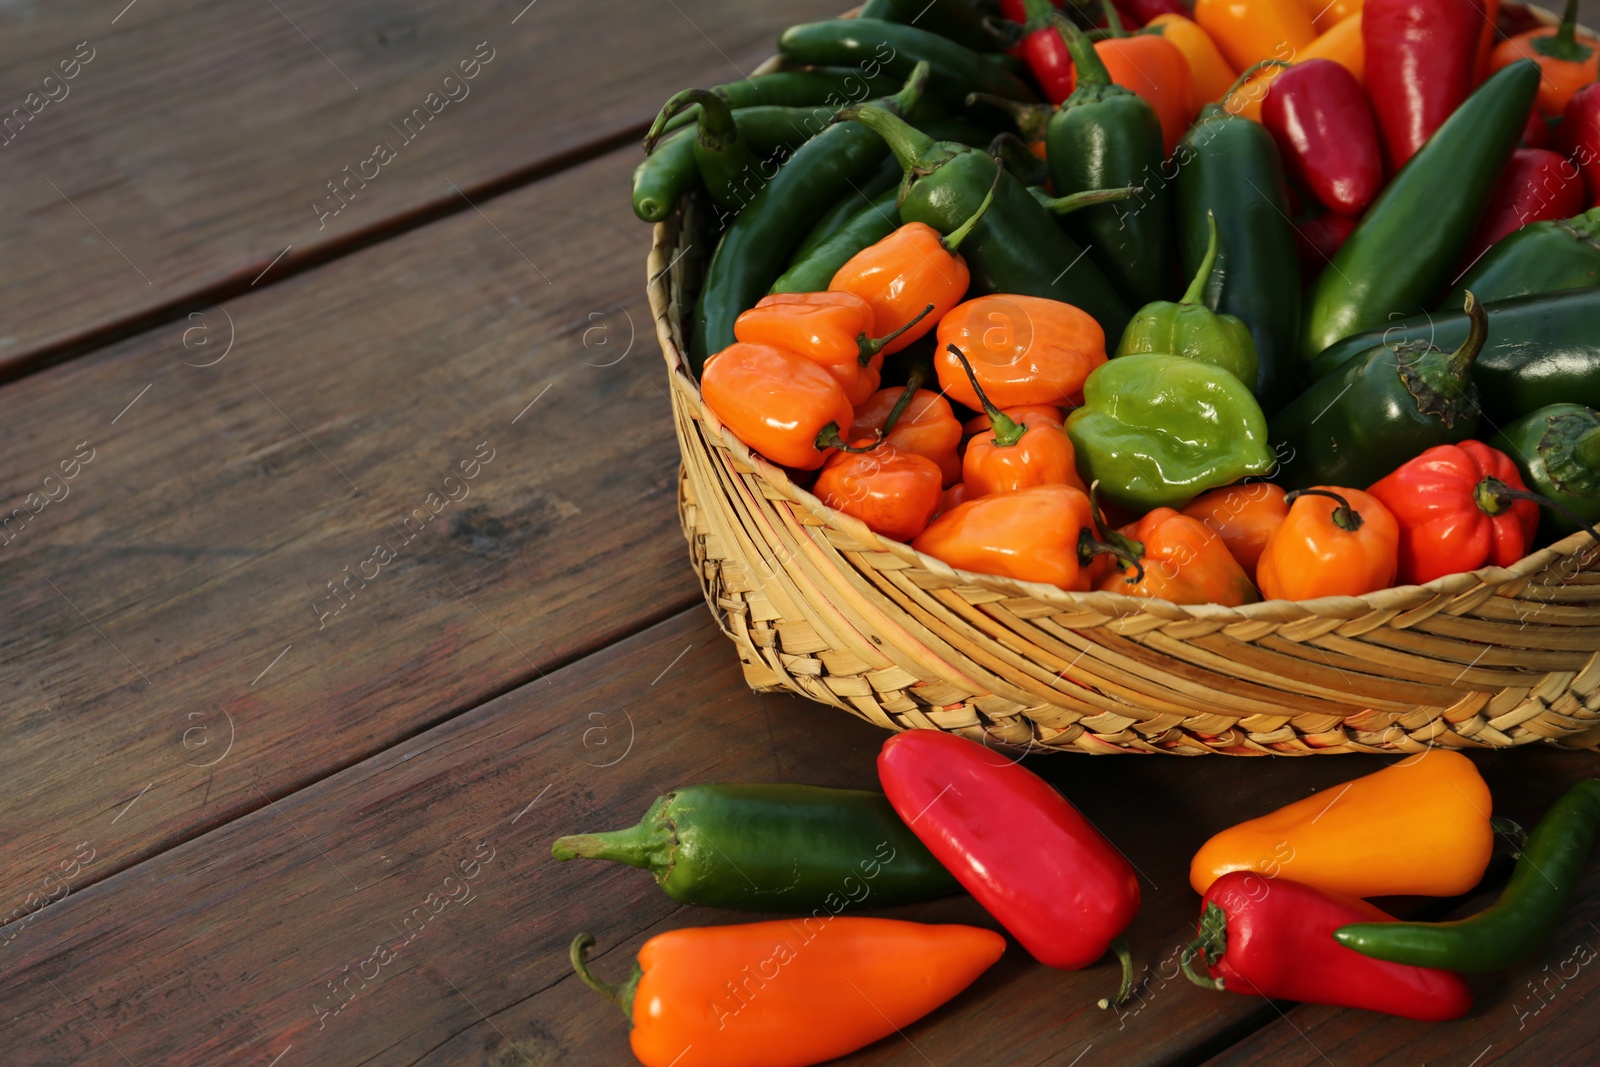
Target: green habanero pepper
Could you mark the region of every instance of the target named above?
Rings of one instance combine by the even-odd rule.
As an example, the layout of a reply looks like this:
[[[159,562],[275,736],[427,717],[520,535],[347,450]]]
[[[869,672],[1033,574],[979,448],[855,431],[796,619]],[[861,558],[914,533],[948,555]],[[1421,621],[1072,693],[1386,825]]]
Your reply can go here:
[[[1463,973],[1477,973],[1506,969],[1533,954],[1553,937],[1577,892],[1600,825],[1600,779],[1589,778],[1577,783],[1548,810],[1522,849],[1510,881],[1496,903],[1483,912],[1461,920],[1438,923],[1395,922],[1351,924],[1334,930],[1336,941],[1372,958]]]
[[[693,141],[693,154],[703,184],[712,197],[725,206],[738,210],[747,198],[741,189],[741,183],[749,180],[758,167],[757,154],[740,132],[732,110],[724,99],[707,89],[687,89],[676,94],[665,103],[646,136],[644,146],[647,154],[652,151],[667,122],[678,112],[691,105],[698,106],[699,114]]]
[[[1452,113],[1389,183],[1310,289],[1300,352],[1309,361],[1334,342],[1355,333],[1381,327],[1392,314],[1409,315],[1432,307],[1447,289],[1490,194],[1527,121],[1541,79],[1538,65],[1522,59],[1491,76]]]
[[[1196,359],[1228,370],[1247,385],[1257,380],[1257,354],[1249,329],[1240,318],[1214,312],[1200,301],[1217,257],[1218,233],[1214,216],[1209,216],[1209,249],[1180,303],[1152,302],[1136,312],[1115,350],[1116,358],[1139,353],[1162,353]]]
[[[1503,428],[1488,444],[1506,453],[1515,462],[1528,489],[1573,512],[1586,523],[1600,523],[1600,412],[1578,404],[1562,403],[1543,407]],[[1541,521],[1557,537],[1577,532],[1581,526],[1558,509],[1545,509]]]
[[[1036,99],[1027,85],[993,59],[934,33],[914,26],[867,18],[852,18],[812,22],[791,26],[778,38],[779,53],[794,63],[831,66],[876,65],[892,76],[908,76],[914,64],[924,60],[932,67],[934,92],[955,104],[963,101],[969,92],[985,92],[1016,100]]]
[[[1116,358],[1094,369],[1084,384],[1085,404],[1070,415],[1065,426],[1086,481],[1099,481],[1101,494],[1118,505],[1143,513],[1157,507],[1181,507],[1201,492],[1229,484],[1248,476],[1267,474],[1276,460],[1268,443],[1266,420],[1248,387],[1230,372],[1203,362],[1166,354],[1143,353]]]
[[[1486,339],[1487,315],[1469,292],[1464,300],[1471,324],[1468,336],[1454,352],[1447,352],[1424,340],[1378,345],[1319,380],[1275,416],[1271,423],[1272,441],[1281,452],[1288,448],[1276,479],[1288,490],[1319,485],[1366,487],[1408,460],[1435,446],[1473,438],[1479,423],[1478,390],[1472,379],[1472,367]]]
[[[810,911],[832,896],[870,907],[908,903],[959,892],[960,886],[900,819],[882,793],[789,784],[721,784],[683,788],[656,799],[638,825],[622,831],[564,836],[551,846],[555,859],[598,858],[650,870],[668,896],[685,903],[758,911]]]
[[[1459,295],[1469,288],[1485,302],[1530,294],[1600,286],[1600,207],[1596,207],[1569,219],[1533,222],[1511,233],[1492,246],[1463,276],[1445,302],[1446,309],[1459,305]]]

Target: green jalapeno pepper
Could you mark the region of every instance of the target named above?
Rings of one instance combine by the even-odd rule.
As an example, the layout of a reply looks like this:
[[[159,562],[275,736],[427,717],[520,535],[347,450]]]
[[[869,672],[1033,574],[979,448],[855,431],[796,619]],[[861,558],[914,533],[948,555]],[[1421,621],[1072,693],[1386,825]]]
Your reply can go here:
[[[758,159],[748,140],[741,135],[732,110],[725,100],[710,90],[688,89],[676,94],[666,102],[645,138],[645,151],[650,152],[668,121],[681,110],[693,104],[700,109],[693,140],[693,154],[701,180],[710,195],[724,206],[739,209],[747,198],[740,188],[756,171]]]
[[[781,71],[754,75],[710,88],[736,110],[759,106],[784,106],[791,107],[824,106],[831,111],[872,98],[891,94],[899,88],[899,80],[880,73],[869,76],[854,68],[818,68],[805,70]],[[670,131],[697,122],[698,108],[690,107],[668,121],[665,130]]]
[[[1009,49],[1017,43],[1017,35],[1006,32],[1001,22],[989,19],[965,0],[867,0],[858,13],[859,18],[915,25],[979,52],[997,52]]]
[[[836,899],[871,908],[912,902],[959,892],[960,886],[903,822],[882,793],[788,784],[691,786],[657,798],[638,825],[622,831],[564,836],[551,846],[555,859],[598,858],[650,870],[666,894],[685,903],[758,911],[807,911]],[[871,891],[856,899],[852,886],[862,886],[866,875]]]
[[[886,191],[898,189],[901,175],[897,161],[887,157],[878,170],[869,178],[845,193],[819,217],[795,251],[790,266],[808,256],[819,245],[830,238],[842,227]]]
[[[1600,206],[1569,219],[1534,222],[1514,231],[1492,246],[1463,276],[1443,305],[1448,308],[1459,305],[1459,294],[1468,288],[1487,302],[1529,294],[1600,286]]]
[[[1018,100],[1034,100],[1033,92],[1018,78],[988,56],[934,33],[914,26],[873,19],[857,18],[828,20],[791,26],[779,38],[779,53],[797,63],[835,66],[878,65],[891,76],[908,76],[915,62],[926,61],[932,67],[934,92],[955,104],[963,101],[969,92],[983,92]]]
[[[1561,403],[1543,407],[1503,428],[1488,444],[1508,454],[1518,467],[1528,489],[1554,502],[1589,524],[1600,523],[1600,412],[1578,404]],[[1559,509],[1545,509],[1541,521],[1552,534],[1563,536],[1581,529],[1579,523]]]
[[[835,273],[857,253],[890,235],[900,224],[896,203],[899,188],[892,187],[881,193],[870,203],[837,227],[833,233],[808,251],[798,254],[786,271],[773,284],[770,291],[774,293],[826,291]]]

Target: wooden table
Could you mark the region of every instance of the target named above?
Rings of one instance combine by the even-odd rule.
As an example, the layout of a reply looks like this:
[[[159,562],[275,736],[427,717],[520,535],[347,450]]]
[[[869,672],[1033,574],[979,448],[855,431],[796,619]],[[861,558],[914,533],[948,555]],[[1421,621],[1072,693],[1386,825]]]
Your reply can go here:
[[[625,1021],[572,977],[565,947],[579,929],[598,936],[597,970],[616,977],[652,933],[739,917],[676,906],[636,870],[551,860],[554,835],[630,824],[667,787],[719,779],[871,786],[878,731],[837,711],[785,696],[753,696],[699,598],[674,515],[676,449],[642,282],[648,233],[626,210],[626,187],[645,120],[672,90],[727,80],[759,63],[782,26],[839,8],[838,0],[482,3],[267,0],[67,2],[0,11],[6,89],[0,227],[6,282],[0,344],[3,746],[0,750],[0,1062],[10,1065],[627,1064]],[[1034,763],[1125,849],[1144,877],[1145,909],[1130,933],[1145,978],[1129,1010],[1097,1011],[1113,971],[1049,972],[1016,948],[947,1009],[844,1061],[854,1064],[1591,1063],[1600,970],[1564,967],[1579,945],[1600,943],[1598,880],[1545,952],[1513,973],[1484,978],[1471,1019],[1439,1027],[1204,992],[1173,976],[1196,909],[1186,858],[1215,829],[1378,766],[1379,760],[1100,759],[1063,756]],[[1571,781],[1600,771],[1596,755],[1529,750],[1480,757],[1503,811],[1530,822]],[[993,924],[963,897],[898,911],[909,918]]]

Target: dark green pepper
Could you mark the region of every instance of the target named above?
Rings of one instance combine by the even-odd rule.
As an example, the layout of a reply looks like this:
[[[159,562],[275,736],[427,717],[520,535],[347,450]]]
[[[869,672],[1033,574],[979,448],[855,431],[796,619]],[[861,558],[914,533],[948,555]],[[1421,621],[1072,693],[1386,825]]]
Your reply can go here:
[[[899,191],[896,186],[881,193],[877,198],[838,227],[831,235],[807,252],[798,255],[792,264],[773,284],[770,291],[774,293],[795,292],[817,292],[827,290],[834,275],[857,253],[890,235],[900,224],[896,203]]]
[[[756,153],[747,140],[741,136],[732,110],[725,100],[708,89],[689,89],[677,93],[666,102],[645,138],[645,152],[650,153],[668,121],[681,110],[692,105],[700,108],[693,143],[693,154],[702,183],[713,198],[726,207],[740,210],[747,198],[742,186],[756,173],[758,162]]]
[[[1509,234],[1489,249],[1462,277],[1444,304],[1447,308],[1459,305],[1459,295],[1469,288],[1484,301],[1494,301],[1522,295],[1600,286],[1600,206],[1570,219],[1533,222]]]
[[[1529,957],[1553,937],[1577,892],[1600,825],[1600,779],[1589,778],[1577,783],[1553,805],[1529,836],[1514,869],[1511,880],[1494,905],[1466,919],[1439,923],[1392,922],[1355,924],[1337,928],[1333,937],[1345,946],[1378,959],[1457,972],[1476,973],[1505,969]]]
[[[1276,478],[1286,489],[1300,489],[1318,485],[1366,488],[1404,462],[1434,446],[1458,442],[1475,436],[1479,421],[1478,390],[1472,380],[1472,368],[1486,337],[1487,315],[1469,293],[1465,309],[1472,322],[1468,336],[1454,352],[1447,352],[1423,340],[1378,345],[1319,380],[1275,416],[1271,424],[1274,446],[1287,451]]]
[[[1572,402],[1600,408],[1600,331],[1593,325],[1600,321],[1600,287],[1518,297],[1485,305],[1490,334],[1473,367],[1473,381],[1478,385],[1483,415],[1490,425],[1502,425],[1548,404]],[[1470,324],[1468,316],[1458,311],[1447,314],[1425,314],[1393,323],[1387,329],[1355,335],[1336,343],[1313,361],[1312,370],[1320,378],[1378,345],[1422,340],[1450,350],[1466,339]]]
[[[1057,13],[1051,19],[1072,52],[1077,86],[1050,118],[1045,137],[1053,192],[1060,197],[1083,191],[1139,186],[1159,170],[1166,158],[1160,121],[1153,107],[1142,96],[1114,83],[1087,36]],[[1149,187],[1137,203],[1108,205],[1075,213],[1065,224],[1069,233],[1086,248],[1117,289],[1135,306],[1167,298],[1175,291],[1175,267],[1169,251],[1172,245],[1170,201],[1164,184]]]
[[[1030,146],[1011,132],[1002,132],[992,138],[988,145],[989,154],[994,157],[1023,185],[1031,189],[1047,185],[1051,179],[1047,162],[1034,153]],[[939,139],[958,140],[946,137]]]
[[[991,58],[925,29],[876,19],[852,18],[806,23],[789,27],[779,38],[779,54],[794,62],[815,65],[879,67],[892,76],[908,76],[915,62],[928,61],[933,71],[932,89],[953,104],[963,101],[969,92],[983,92],[1018,100],[1035,99],[1027,85]]]
[[[998,52],[1007,50],[1017,44],[1018,34],[1005,32],[1003,21],[988,19],[965,0],[867,0],[858,13],[858,17],[905,24],[913,24],[979,52]]]
[[[1208,252],[1179,303],[1157,302],[1146,305],[1136,313],[1115,349],[1116,357],[1149,352],[1183,356],[1220,367],[1232,373],[1244,383],[1254,383],[1257,378],[1257,354],[1249,329],[1238,317],[1213,312],[1200,299],[1212,271],[1218,253],[1218,235],[1215,219],[1210,217]]]
[[[1506,453],[1517,464],[1527,488],[1568,510],[1585,523],[1600,523],[1600,412],[1578,404],[1563,403],[1543,407],[1503,428],[1488,444]],[[1574,518],[1557,509],[1546,509],[1541,520],[1549,532],[1559,537],[1570,534],[1582,528]]]
[[[842,227],[886,191],[897,190],[901,177],[897,161],[887,157],[877,172],[865,181],[845,193],[819,217],[795,251],[790,266],[809,256],[818,245],[830,238]]]
[[[806,912],[833,899],[851,899],[864,874],[871,879],[871,895],[852,902],[871,907],[908,903],[959,892],[960,886],[902,821],[882,793],[788,784],[695,786],[659,796],[638,825],[621,831],[561,837],[551,847],[555,859],[592,858],[611,860],[652,871],[663,891],[680,902],[744,910]]]
[[[830,112],[872,98],[891,94],[899,88],[899,80],[879,73],[869,77],[856,68],[814,68],[809,70],[781,71],[755,75],[711,88],[735,110],[759,106],[781,106],[790,107],[823,106]],[[674,130],[698,121],[698,108],[690,108],[668,121],[666,131]]]
[[[1381,327],[1391,316],[1413,314],[1432,307],[1447,289],[1490,194],[1527,121],[1541,79],[1538,65],[1522,59],[1493,74],[1452,113],[1391,181],[1311,287],[1300,352],[1309,361],[1333,343],[1352,334]]]
[[[1172,355],[1144,353],[1117,358],[1097,367],[1084,383],[1084,404],[1070,414],[1065,427],[1087,480],[1099,482],[1099,493],[1119,505],[1140,513],[1159,507],[1181,507],[1202,492],[1270,471],[1276,459],[1268,443],[1266,420],[1248,387],[1230,372],[1203,362]]]

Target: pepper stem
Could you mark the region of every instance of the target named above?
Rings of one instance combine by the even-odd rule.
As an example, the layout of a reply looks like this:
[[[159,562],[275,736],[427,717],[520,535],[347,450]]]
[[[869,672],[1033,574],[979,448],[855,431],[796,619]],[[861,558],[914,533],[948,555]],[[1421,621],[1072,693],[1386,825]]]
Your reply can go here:
[[[974,213],[952,232],[940,240],[944,250],[953,256],[964,239],[970,234],[992,203],[1005,171],[1000,162],[996,159],[996,174],[986,195]],[[931,304],[928,310],[932,310]]]
[[[858,121],[880,135],[888,145],[903,169],[909,171],[921,156],[936,144],[932,138],[911,126],[896,111],[904,113],[919,100],[928,83],[930,68],[925,59],[917,63],[903,88],[889,100],[888,104],[876,101],[843,109],[836,114],[833,121]]]
[[[691,106],[700,105],[696,137],[700,144],[725,146],[737,140],[739,135],[732,111],[727,101],[712,90],[692,88],[677,93],[666,102],[651,126],[644,140],[644,149],[647,154],[651,153],[666,129],[668,122],[678,113]]]
[[[995,407],[985,394],[969,361],[960,348],[953,343],[948,343],[946,349],[956,356],[967,376],[985,412],[989,418],[994,436],[994,442],[1001,447],[1009,447],[1015,445],[1027,431],[1027,426],[1016,422]]]
[[[652,855],[660,849],[661,843],[643,823],[623,830],[599,833],[570,835],[559,838],[552,844],[551,853],[556,860],[565,862],[576,858],[588,858],[609,860],[638,868],[652,868]]]
[[[1024,33],[1028,34],[1048,27],[1049,16],[1055,11],[1054,5],[1047,0],[1023,0],[1024,18]]]
[[[642,970],[636,961],[629,979],[624,984],[616,985],[602,981],[589,970],[587,959],[588,950],[594,946],[595,940],[591,934],[585,932],[576,936],[570,946],[569,957],[576,973],[585,984],[620,1007],[632,1023],[632,1006],[638,983],[642,977]]]
[[[1060,197],[1042,197],[1038,202],[1055,217],[1059,218],[1084,208],[1123,200],[1141,194],[1146,190],[1143,186],[1130,186],[1105,189],[1086,190]]]
[[[1292,64],[1278,59],[1264,59],[1247,68],[1221,97],[1220,102],[1224,103],[1245,86],[1257,73],[1268,67],[1274,67],[1288,69]]]
[[[919,359],[910,364],[906,384],[887,416],[880,432],[881,436],[886,439],[895,427],[928,376],[932,368],[924,361]]]
[[[1595,543],[1600,544],[1600,534],[1595,527],[1566,505],[1537,493],[1522,489],[1514,488],[1491,476],[1483,479],[1474,490],[1474,497],[1479,507],[1490,515],[1500,514],[1509,509],[1514,501],[1525,500],[1553,509],[1588,532]]]
[[[1180,304],[1187,305],[1199,304],[1206,285],[1209,281],[1218,254],[1219,246],[1218,230],[1213,210],[1208,209],[1207,215],[1208,227],[1208,242],[1207,249],[1192,281],[1180,300]]]
[[[862,367],[869,365],[872,359],[887,345],[916,325],[936,308],[931,302],[920,313],[897,329],[880,338],[868,338],[864,332],[858,335],[859,362]]]
[[[1145,545],[1138,540],[1111,529],[1106,521],[1098,499],[1099,480],[1095,479],[1090,485],[1089,492],[1091,515],[1099,540],[1093,543],[1086,559],[1083,538],[1081,534],[1079,547],[1080,565],[1087,565],[1087,559],[1100,554],[1114,555],[1123,565],[1124,571],[1130,566],[1136,569],[1136,576],[1125,578],[1126,584],[1137,584],[1143,580],[1145,572],[1142,561],[1146,551]]]
[[[1206,953],[1204,938],[1198,938],[1186,946],[1180,959],[1183,974],[1198,987],[1219,991],[1225,990],[1225,984],[1222,979],[1200,974],[1194,970],[1193,963],[1196,956],[1204,957]]]
[[[1533,49],[1542,56],[1566,62],[1583,63],[1593,54],[1593,48],[1580,43],[1576,37],[1578,9],[1578,0],[1568,0],[1562,20],[1554,34],[1534,38],[1531,43]]]
[[[1345,497],[1329,490],[1310,488],[1292,491],[1285,496],[1285,504],[1292,504],[1301,496],[1320,496],[1334,500],[1338,505],[1332,513],[1331,519],[1338,528],[1351,532],[1359,530],[1364,522],[1360,514],[1352,508]]]
[[[1468,314],[1470,321],[1469,334],[1462,344],[1451,356],[1447,364],[1448,372],[1459,382],[1465,381],[1487,338],[1487,314],[1482,303],[1468,290],[1464,296],[1464,311]]]
[[[857,447],[848,445],[841,436],[837,422],[830,421],[819,432],[813,443],[818,451],[831,448],[842,452],[859,454],[873,451],[884,442],[884,432],[880,430],[878,438],[870,445]]]
[[[1075,73],[1075,92],[1087,86],[1101,87],[1113,84],[1108,71],[1091,42],[1077,26],[1056,11],[1050,15],[1051,23],[1061,36],[1071,52]]]
[[[1113,998],[1100,998],[1098,1005],[1102,1010],[1120,1006],[1126,1002],[1131,995],[1134,983],[1132,958],[1125,936],[1119,935],[1110,943],[1109,950],[1117,955],[1121,965],[1122,975],[1119,989]]]
[[[1210,964],[1223,956],[1227,949],[1227,915],[1216,902],[1212,901],[1207,904],[1202,914],[1198,937],[1185,948],[1181,958],[1182,969],[1191,982],[1203,988],[1222,990],[1226,988],[1222,979],[1196,973],[1192,965],[1197,955],[1209,970]]]
[[[1107,25],[1106,27],[1109,37],[1116,38],[1127,36],[1126,31],[1120,16],[1112,0],[1101,0],[1102,8]]]
[[[1510,819],[1503,816],[1493,816],[1490,820],[1491,827],[1495,833],[1506,837],[1511,840],[1514,850],[1519,853],[1525,848],[1528,838],[1528,834],[1521,825]]]
[[[965,97],[965,105],[970,108],[982,104],[1004,112],[1012,121],[1021,135],[1029,141],[1045,140],[1049,122],[1056,109],[1048,105],[1015,101],[988,93],[974,92]]]

